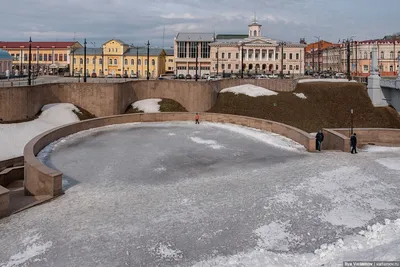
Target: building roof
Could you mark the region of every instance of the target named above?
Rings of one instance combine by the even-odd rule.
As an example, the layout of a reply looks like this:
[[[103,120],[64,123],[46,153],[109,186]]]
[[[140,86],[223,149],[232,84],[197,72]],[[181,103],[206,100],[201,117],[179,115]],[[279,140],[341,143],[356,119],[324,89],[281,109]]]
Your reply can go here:
[[[174,54],[174,49],[168,48],[169,49],[164,49],[165,52],[167,56],[173,56]]]
[[[12,58],[10,54],[8,52],[1,49],[0,50],[0,59],[8,59],[12,60]]]
[[[138,50],[134,47],[131,47],[127,49],[127,50],[124,54],[124,56],[132,56],[132,55],[136,56],[138,51],[138,56],[146,56],[147,54],[147,48],[145,47],[139,47]],[[102,48],[86,48],[86,54],[89,55],[94,55],[101,56],[102,54]],[[149,55],[152,56],[158,56],[162,53],[163,49],[157,48],[150,48],[149,51]],[[79,48],[74,51],[74,55],[84,55],[84,48]],[[104,56],[110,54],[106,51],[104,51]]]
[[[218,34],[216,37],[217,40],[234,39],[244,39],[249,37],[248,34]]]
[[[176,37],[176,41],[191,41],[208,42],[212,42],[215,40],[215,36],[214,33],[178,33]]]
[[[79,42],[71,41],[69,42],[32,42],[31,44],[32,48],[59,48],[68,48],[77,43]],[[4,42],[0,41],[0,48],[25,48],[29,47],[29,42]]]

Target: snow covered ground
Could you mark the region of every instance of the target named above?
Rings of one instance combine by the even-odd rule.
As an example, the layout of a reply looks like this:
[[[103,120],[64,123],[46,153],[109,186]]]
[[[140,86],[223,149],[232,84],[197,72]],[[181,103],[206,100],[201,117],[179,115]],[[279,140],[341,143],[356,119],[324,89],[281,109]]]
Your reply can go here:
[[[79,121],[79,119],[73,112],[73,110],[80,111],[74,105],[66,103],[62,103],[60,104],[51,104],[43,106],[41,115],[33,121],[9,124],[0,124],[0,161],[16,157],[22,156],[24,147],[32,138],[48,130],[67,124]]]
[[[224,89],[220,91],[220,93],[224,93],[229,92],[236,94],[244,94],[253,97],[264,96],[268,96],[277,95],[278,93],[274,91],[266,89],[265,88],[249,84],[244,84],[246,85],[241,85]]]
[[[338,79],[328,78],[326,79],[302,79],[298,80],[298,83],[302,83],[317,82],[358,82],[354,80],[349,81],[348,79]]]
[[[42,151],[40,157],[46,164],[63,172],[65,195],[51,202],[0,220],[0,266],[61,266],[67,262],[69,266],[263,266],[302,266],[342,266],[343,260],[400,260],[400,173],[394,160],[400,158],[400,149],[367,147],[355,155],[339,152],[307,153],[301,146],[283,137],[229,124],[173,122],[169,123],[139,123],[106,127],[79,133],[55,142]]]
[[[303,99],[307,99],[307,95],[306,97],[304,93],[292,93],[299,98]]]
[[[160,112],[160,106],[158,103],[162,101],[162,99],[144,99],[146,100],[141,100],[137,101],[132,104],[132,107],[144,112],[145,113],[156,113]]]

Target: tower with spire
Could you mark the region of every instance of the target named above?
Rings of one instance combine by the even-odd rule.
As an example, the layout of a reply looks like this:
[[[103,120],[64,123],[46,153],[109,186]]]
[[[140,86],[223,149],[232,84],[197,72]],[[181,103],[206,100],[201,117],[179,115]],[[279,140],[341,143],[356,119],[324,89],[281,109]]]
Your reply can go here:
[[[261,29],[262,25],[257,22],[257,19],[256,14],[255,12],[252,23],[249,26],[248,24],[249,30],[249,37],[261,37]]]

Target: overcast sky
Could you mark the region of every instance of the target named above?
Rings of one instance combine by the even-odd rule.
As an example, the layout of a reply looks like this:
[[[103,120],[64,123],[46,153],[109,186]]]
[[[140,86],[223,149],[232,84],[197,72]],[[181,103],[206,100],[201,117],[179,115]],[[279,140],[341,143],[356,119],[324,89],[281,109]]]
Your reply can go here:
[[[0,41],[28,40],[30,35],[34,41],[45,40],[50,41],[73,40],[74,36],[82,44],[85,37],[98,46],[103,42],[113,38],[120,39],[130,44],[142,45],[149,40],[152,46],[162,46],[164,26],[165,30],[164,47],[173,46],[173,38],[179,32],[190,32],[247,33],[247,27],[256,11],[258,22],[263,25],[262,32],[265,37],[295,42],[304,37],[308,43],[315,41],[314,35],[335,43],[340,39],[355,36],[356,40],[378,38],[400,31],[400,0],[236,0],[81,0],[26,0],[6,1],[0,3],[0,16],[2,23],[0,30]]]

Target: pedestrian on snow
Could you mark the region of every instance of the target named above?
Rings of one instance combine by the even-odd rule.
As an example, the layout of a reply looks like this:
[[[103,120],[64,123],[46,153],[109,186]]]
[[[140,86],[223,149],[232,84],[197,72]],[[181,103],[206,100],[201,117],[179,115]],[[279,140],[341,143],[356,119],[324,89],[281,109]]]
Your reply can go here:
[[[352,155],[353,153],[357,154],[357,140],[356,133],[355,133],[351,136],[350,140],[351,150]]]
[[[324,135],[320,129],[316,135],[316,150],[321,151],[321,149],[322,143],[324,139]]]
[[[195,118],[195,124],[199,124],[199,117],[198,113],[196,113]]]

